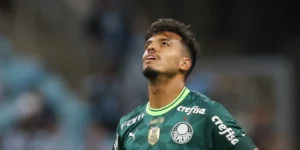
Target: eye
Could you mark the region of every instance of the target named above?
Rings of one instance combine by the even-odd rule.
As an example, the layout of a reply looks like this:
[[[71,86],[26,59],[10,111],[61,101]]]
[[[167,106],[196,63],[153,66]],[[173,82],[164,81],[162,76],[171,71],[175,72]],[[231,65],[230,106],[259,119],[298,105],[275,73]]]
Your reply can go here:
[[[144,47],[144,51],[146,51],[148,49],[149,45],[150,44],[146,44]]]
[[[164,46],[168,46],[170,45],[166,42],[162,42],[162,44],[160,45]]]

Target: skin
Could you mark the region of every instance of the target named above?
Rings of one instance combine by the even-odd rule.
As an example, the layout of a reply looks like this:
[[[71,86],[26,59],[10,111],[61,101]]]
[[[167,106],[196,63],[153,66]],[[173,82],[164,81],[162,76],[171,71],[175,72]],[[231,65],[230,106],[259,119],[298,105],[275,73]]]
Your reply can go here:
[[[180,93],[185,86],[185,74],[187,70],[191,67],[191,60],[185,47],[181,42],[181,37],[175,33],[169,32],[163,32],[155,35],[148,40],[145,45],[145,51],[143,57],[143,70],[148,69],[153,69],[159,72],[157,77],[153,78],[148,78],[149,82],[148,87],[149,99],[151,108],[160,108],[165,106],[171,103]],[[155,55],[155,60],[147,60],[147,56],[151,55]]]
[[[147,69],[154,70],[158,72],[157,76],[152,78],[148,78],[149,83],[148,86],[148,91],[150,106],[152,108],[161,108],[169,104],[178,96],[185,86],[185,75],[188,70],[191,66],[191,59],[187,51],[185,46],[181,43],[181,37],[175,33],[169,32],[163,32],[155,35],[146,41],[144,50],[143,59],[143,72]],[[146,60],[149,55],[155,56],[155,60]],[[257,147],[253,150],[259,150]]]

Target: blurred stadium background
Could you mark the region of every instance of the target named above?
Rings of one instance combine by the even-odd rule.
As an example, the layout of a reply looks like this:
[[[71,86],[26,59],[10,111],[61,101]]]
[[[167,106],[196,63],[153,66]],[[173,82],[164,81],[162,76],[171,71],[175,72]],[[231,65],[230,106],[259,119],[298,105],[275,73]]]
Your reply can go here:
[[[298,130],[298,119],[296,114],[300,85],[299,79],[300,61],[299,53],[300,43],[299,2],[291,0],[280,1],[252,0],[193,0],[187,1],[175,0],[42,0],[0,0],[0,150],[106,150],[111,149],[115,129],[120,117],[141,103],[147,100],[147,82],[141,74],[141,59],[144,41],[143,37],[151,22],[162,17],[171,17],[192,25],[202,48],[202,52],[197,65],[189,80],[187,85],[190,89],[200,91],[215,100],[224,104],[248,131],[250,136],[261,150],[296,150],[298,141],[296,134]]]

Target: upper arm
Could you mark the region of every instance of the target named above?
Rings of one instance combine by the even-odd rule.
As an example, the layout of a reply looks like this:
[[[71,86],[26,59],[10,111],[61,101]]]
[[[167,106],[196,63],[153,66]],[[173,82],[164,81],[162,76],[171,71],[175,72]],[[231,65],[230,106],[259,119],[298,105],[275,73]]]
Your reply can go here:
[[[256,147],[252,140],[248,137],[246,132],[231,115],[223,106],[218,104],[211,109],[208,114],[209,130],[211,136],[211,140],[210,147],[214,150],[255,150]]]
[[[120,130],[121,132],[120,127],[120,123],[119,123],[117,128],[116,131],[115,139],[113,145],[112,150],[122,150],[123,149],[122,142],[121,134]]]
[[[115,140],[113,146],[113,150],[119,150],[122,149],[118,146],[120,146],[119,142],[120,140],[119,139],[119,135],[117,132],[116,135]]]

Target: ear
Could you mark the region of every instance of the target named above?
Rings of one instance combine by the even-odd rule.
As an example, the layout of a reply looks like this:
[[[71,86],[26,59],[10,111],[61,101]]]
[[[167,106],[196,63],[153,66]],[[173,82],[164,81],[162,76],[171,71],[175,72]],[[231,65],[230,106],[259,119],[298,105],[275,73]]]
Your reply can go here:
[[[192,63],[190,58],[188,57],[182,57],[182,60],[181,58],[179,69],[182,70],[186,71],[190,69],[191,65],[191,63]]]

